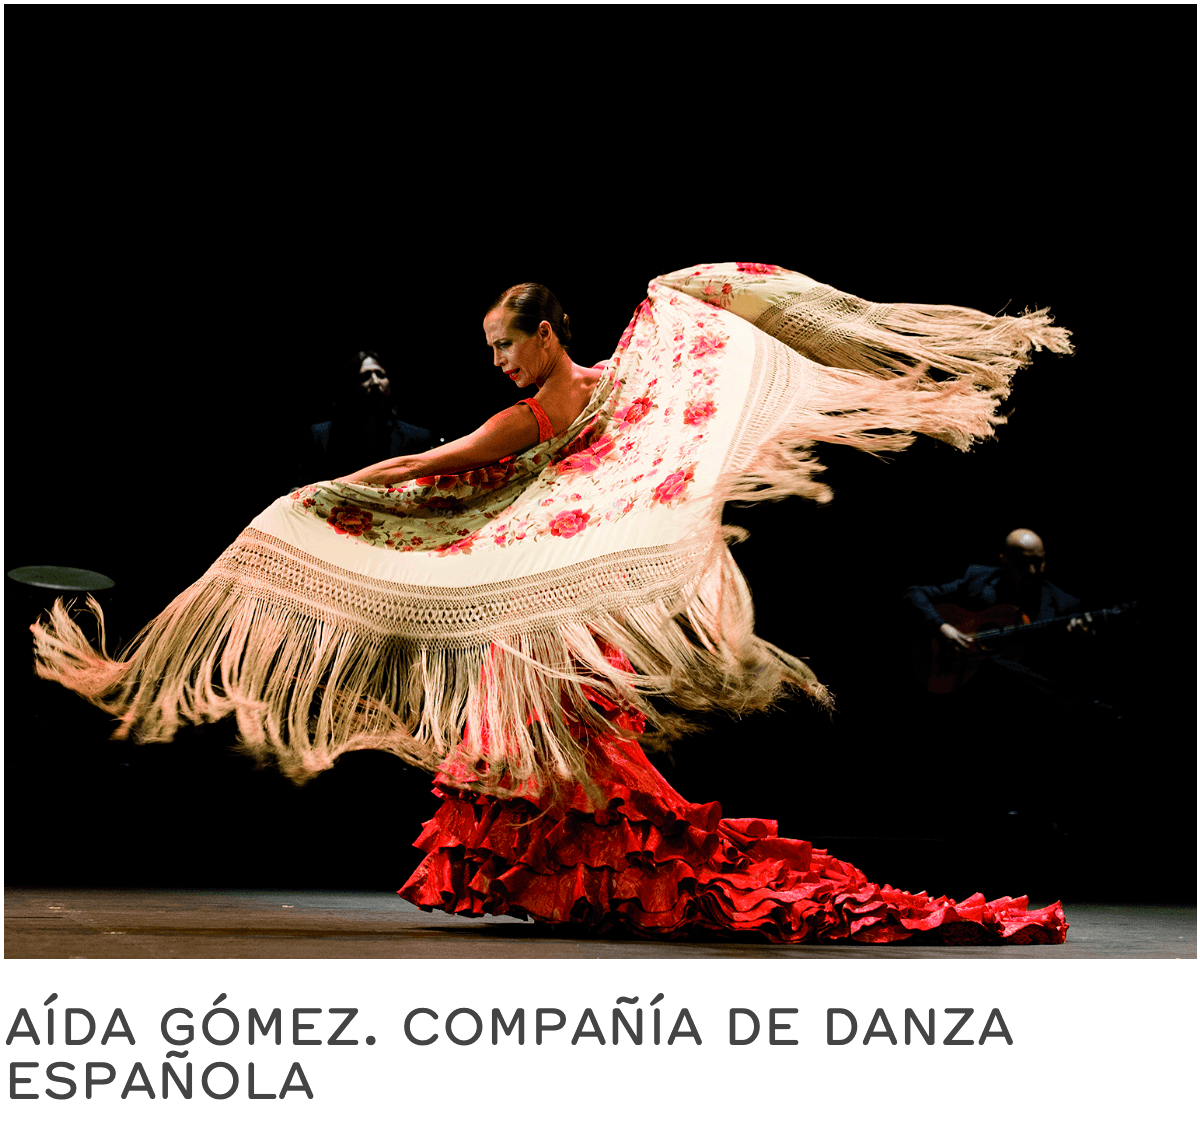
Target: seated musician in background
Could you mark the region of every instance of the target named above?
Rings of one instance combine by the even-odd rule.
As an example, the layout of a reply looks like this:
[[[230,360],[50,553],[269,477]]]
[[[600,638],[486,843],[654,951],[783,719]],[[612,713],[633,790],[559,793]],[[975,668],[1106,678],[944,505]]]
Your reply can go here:
[[[935,744],[974,748],[973,765],[992,801],[1009,814],[1022,813],[1044,829],[1059,830],[1070,785],[1063,771],[1076,706],[1089,697],[1080,691],[1077,656],[1063,636],[1091,636],[1091,616],[1076,615],[1081,603],[1045,578],[1046,554],[1042,540],[1034,531],[1020,527],[1007,535],[998,565],[971,565],[963,576],[946,584],[908,587],[903,596],[924,628],[925,640],[914,647],[919,676],[931,693],[945,695],[929,719],[950,731],[936,734]],[[1010,640],[977,641],[971,636],[987,628],[1046,623],[1045,630],[1024,630]]]
[[[1046,555],[1042,539],[1032,530],[1021,528],[1007,534],[998,566],[971,565],[963,577],[942,585],[909,587],[903,595],[931,631],[936,631],[946,641],[940,645],[967,657],[973,653],[984,659],[968,633],[958,626],[993,607],[1015,608],[1010,613],[983,617],[999,626],[1043,622],[1070,616],[1079,609],[1081,602],[1045,579]],[[985,660],[1031,680],[1031,685],[1043,681],[1042,691],[1051,692],[1051,686],[1035,674],[1030,666],[1037,665],[1038,640],[1023,644],[1023,649],[1034,653],[1032,661],[1019,662],[1010,654],[999,653],[988,655]],[[1067,633],[1090,631],[1090,621],[1085,617],[1073,617],[1066,625]],[[947,621],[945,605],[951,605],[968,613],[958,617],[959,624]]]
[[[394,387],[375,351],[359,351],[356,371],[339,397],[332,418],[309,426],[296,476],[299,484],[327,480],[344,471],[345,465],[359,465],[424,451],[438,444],[432,432],[404,421],[399,413],[400,392]]]

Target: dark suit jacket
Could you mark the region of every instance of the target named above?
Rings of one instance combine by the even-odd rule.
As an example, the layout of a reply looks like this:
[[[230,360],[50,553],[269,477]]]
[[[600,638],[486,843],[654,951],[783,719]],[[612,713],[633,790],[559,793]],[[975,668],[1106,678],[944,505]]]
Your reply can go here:
[[[983,610],[1000,602],[1017,602],[1013,596],[1002,589],[1003,570],[1000,566],[972,565],[961,578],[939,585],[913,586],[904,591],[904,597],[930,629],[937,630],[944,621],[933,608],[934,603],[953,603],[971,611]],[[1042,621],[1074,613],[1080,606],[1080,601],[1043,579],[1040,585],[1039,606],[1023,608],[1033,621]]]
[[[310,426],[308,446],[300,460],[296,475],[301,484],[327,480],[333,475],[350,473],[362,466],[407,454],[413,454],[430,449],[436,445],[432,432],[405,422],[393,416],[374,435],[370,442],[358,435],[353,421],[324,421]],[[331,447],[335,438],[335,428],[349,427],[349,431],[341,432],[331,455]]]
[[[984,610],[998,603],[1016,603],[1018,599],[1003,585],[1003,570],[1000,566],[971,565],[962,577],[941,585],[913,586],[904,591],[904,598],[929,630],[936,631],[944,621],[933,608],[934,603],[952,603],[970,611]],[[1069,669],[1060,627],[1026,637],[1021,663],[999,656],[989,659],[988,664],[1019,675],[1027,680],[1037,679],[1044,689],[1051,685],[1045,678],[1060,680]],[[1035,606],[1027,605],[1021,607],[1033,622],[1044,621],[1073,614],[1080,609],[1080,601],[1047,581],[1042,579]]]
[[[434,444],[432,432],[415,426],[393,417],[387,421],[387,428],[390,434],[388,448],[376,461],[424,451],[430,449]],[[324,455],[328,450],[333,424],[331,420],[311,425],[314,446]]]

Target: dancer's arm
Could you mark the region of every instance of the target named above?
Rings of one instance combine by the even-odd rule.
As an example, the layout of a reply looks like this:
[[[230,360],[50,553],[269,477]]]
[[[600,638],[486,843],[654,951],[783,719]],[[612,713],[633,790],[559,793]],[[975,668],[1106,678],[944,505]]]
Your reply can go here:
[[[527,405],[517,404],[493,416],[474,432],[435,449],[412,455],[404,455],[377,463],[335,480],[373,486],[387,486],[417,478],[438,474],[453,474],[492,464],[502,458],[526,450],[539,442],[539,426]]]

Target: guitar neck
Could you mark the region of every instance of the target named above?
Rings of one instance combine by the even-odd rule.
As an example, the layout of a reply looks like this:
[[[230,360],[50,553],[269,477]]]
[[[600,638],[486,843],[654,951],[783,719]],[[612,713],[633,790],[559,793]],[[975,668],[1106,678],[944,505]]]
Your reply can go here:
[[[1093,620],[1102,619],[1119,614],[1123,611],[1132,608],[1136,604],[1127,604],[1099,611],[1089,612],[1078,612],[1073,614],[1040,621],[1000,628],[995,628],[975,633],[971,638],[984,641],[995,638],[1012,636],[1050,628],[1068,623],[1075,619],[1090,616]]]

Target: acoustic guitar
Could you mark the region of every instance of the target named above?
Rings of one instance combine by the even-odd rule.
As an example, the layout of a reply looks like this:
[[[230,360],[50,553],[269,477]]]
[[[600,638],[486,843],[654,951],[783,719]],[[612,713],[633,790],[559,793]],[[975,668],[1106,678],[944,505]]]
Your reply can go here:
[[[944,620],[972,639],[975,648],[965,653],[940,633],[924,634],[913,642],[914,673],[929,692],[940,694],[950,693],[969,682],[983,663],[997,654],[1017,661],[1022,657],[1024,640],[1032,633],[1066,625],[1075,619],[1082,619],[1094,625],[1132,611],[1137,603],[1128,603],[1097,611],[1084,612],[1033,622],[1014,604],[998,604],[981,611],[972,612],[952,604],[935,604],[934,608]]]

